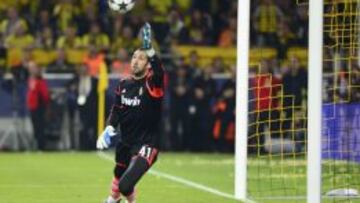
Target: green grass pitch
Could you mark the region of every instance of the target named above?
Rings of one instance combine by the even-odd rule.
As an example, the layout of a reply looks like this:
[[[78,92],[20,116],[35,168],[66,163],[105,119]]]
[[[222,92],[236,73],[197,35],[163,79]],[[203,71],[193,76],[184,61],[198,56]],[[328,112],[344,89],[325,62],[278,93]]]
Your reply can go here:
[[[100,203],[109,193],[112,174],[113,163],[100,157],[95,153],[0,153],[0,203]],[[229,155],[206,155],[172,154],[164,153],[160,155],[158,162],[154,166],[154,170],[182,177],[192,181],[206,185],[227,193],[233,193],[233,157]],[[222,197],[206,192],[166,179],[149,174],[146,174],[137,186],[139,203],[208,203],[212,202],[233,203],[237,201]]]
[[[108,195],[112,176],[113,163],[95,153],[63,152],[65,153],[0,153],[0,203],[100,203]],[[232,195],[234,191],[234,161],[232,155],[216,154],[162,153],[153,168],[154,171],[180,178]],[[138,203],[237,203],[238,201],[201,190],[192,187],[169,179],[151,174],[146,174],[137,186],[138,194]],[[249,192],[254,193],[258,192],[265,197],[287,192],[293,195],[304,195],[306,181],[304,160],[297,161],[297,167],[292,167],[278,168],[276,164],[271,167],[273,171],[269,171],[266,162],[260,162],[250,159],[248,170]],[[305,202],[305,199],[279,201],[281,200],[255,200],[262,203],[291,202]],[[110,157],[114,155],[110,152],[105,154]],[[298,176],[290,177],[296,172]],[[284,180],[289,180],[285,185]],[[360,202],[355,200],[349,202]],[[291,188],[296,190],[296,194]]]

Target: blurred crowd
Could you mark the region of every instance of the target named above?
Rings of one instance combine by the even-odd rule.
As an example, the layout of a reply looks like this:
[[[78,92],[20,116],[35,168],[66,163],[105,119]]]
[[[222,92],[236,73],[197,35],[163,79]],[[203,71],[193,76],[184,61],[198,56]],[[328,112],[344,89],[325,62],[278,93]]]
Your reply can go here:
[[[151,22],[155,35],[153,40],[156,50],[164,55],[168,53],[171,57],[163,57],[168,69],[168,100],[164,108],[164,114],[169,120],[165,134],[169,133],[166,148],[180,150],[214,150],[210,146],[214,114],[221,118],[225,104],[216,112],[212,113],[217,99],[230,101],[230,108],[234,110],[234,78],[223,87],[218,86],[212,76],[214,72],[220,73],[230,69],[219,56],[205,69],[201,69],[198,62],[199,56],[195,50],[189,60],[179,57],[173,57],[174,53],[173,47],[177,45],[188,45],[234,47],[236,40],[236,1],[226,1],[166,0],[162,1],[146,0],[136,0],[136,6],[129,15],[122,15],[108,10],[107,0],[65,0],[5,1],[0,3],[0,75],[5,76],[2,85],[3,89],[12,95],[15,90],[17,96],[22,97],[23,91],[17,92],[18,87],[27,89],[26,102],[18,104],[25,105],[30,113],[38,149],[44,149],[44,139],[46,139],[46,131],[56,130],[56,122],[63,112],[55,110],[60,107],[49,101],[51,90],[41,76],[41,72],[52,73],[75,73],[75,77],[65,85],[67,100],[66,104],[70,121],[74,121],[77,111],[80,118],[80,149],[94,149],[97,131],[97,91],[97,78],[101,64],[105,63],[110,73],[124,75],[129,74],[130,55],[140,44],[138,33],[144,22]],[[88,52],[80,63],[74,63],[69,58],[69,50],[84,50]],[[55,52],[54,58],[39,65],[33,62],[36,57],[41,59],[49,57],[49,52]],[[216,138],[224,133],[218,123]],[[226,133],[233,139],[233,130]],[[232,119],[226,123],[233,122],[234,116],[231,111]],[[70,124],[70,130],[74,132],[74,126]],[[53,122],[46,122],[52,116]],[[113,94],[110,89],[108,98]]]
[[[154,30],[154,47],[162,54],[168,73],[166,83],[168,93],[164,107],[164,148],[176,150],[209,151],[232,151],[234,142],[235,100],[235,64],[216,56],[209,65],[200,65],[201,52],[192,51],[187,59],[178,55],[174,49],[177,45],[213,46],[225,48],[236,48],[237,0],[137,0],[136,5],[129,15],[121,15],[108,10],[106,0],[5,0],[0,2],[0,73],[11,72],[18,81],[28,80],[28,65],[34,56],[33,50],[40,49],[46,52],[55,51],[57,56],[45,65],[44,71],[50,73],[75,73],[76,77],[66,85],[69,112],[72,121],[75,112],[79,111],[83,129],[80,136],[84,145],[81,149],[93,149],[97,131],[96,114],[86,109],[96,109],[97,102],[96,89],[97,84],[96,80],[101,64],[106,63],[109,72],[116,74],[128,74],[130,55],[140,44],[138,33],[144,22],[150,22]],[[305,114],[302,106],[306,100],[306,91],[307,71],[300,59],[294,56],[289,57],[287,53],[290,47],[307,47],[308,18],[306,6],[296,5],[296,1],[270,0],[253,0],[251,8],[251,48],[272,48],[276,50],[275,57],[262,59],[259,66],[251,69],[251,86],[256,88],[250,94],[257,102],[251,106],[251,112],[264,112],[251,117],[251,122],[259,123],[270,118],[290,117],[294,114]],[[67,50],[84,50],[88,52],[80,64],[74,64],[68,58]],[[22,53],[19,61],[5,61],[6,55],[13,49],[20,49]],[[270,107],[275,109],[293,105],[300,107],[295,111],[287,111],[286,115],[280,112],[264,111]],[[272,97],[282,93],[286,95],[294,95],[294,99],[286,100],[285,103],[273,101]],[[266,125],[260,125],[252,130],[258,134],[265,131]],[[290,122],[289,126],[297,125]]]
[[[251,14],[252,19],[251,32],[252,39],[251,39],[253,46],[270,47],[277,49],[277,58],[281,60],[286,59],[287,55],[286,54],[289,47],[299,46],[302,47],[307,47],[308,39],[308,9],[307,5],[298,5],[296,1],[266,0],[257,0],[252,2]]]
[[[161,2],[153,0],[137,0],[135,8],[127,15],[118,14],[107,9],[107,0],[38,0],[32,1],[24,0],[22,1],[3,1],[4,5],[15,5],[2,8],[0,29],[2,45],[7,48],[15,47],[25,49],[37,48],[50,49],[69,49],[84,48],[88,49],[94,46],[100,51],[117,56],[122,49],[131,54],[139,45],[138,32],[144,22],[152,22],[155,32],[156,46],[164,52],[171,44],[216,45],[227,47],[233,47],[236,39],[236,1],[210,1],[206,2],[186,0],[166,0]]]

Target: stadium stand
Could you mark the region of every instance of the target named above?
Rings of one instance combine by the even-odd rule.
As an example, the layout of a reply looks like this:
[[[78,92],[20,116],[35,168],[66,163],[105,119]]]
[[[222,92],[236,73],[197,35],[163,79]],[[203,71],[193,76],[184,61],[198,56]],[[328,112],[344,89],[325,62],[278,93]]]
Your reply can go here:
[[[171,117],[173,109],[170,104],[174,96],[188,95],[191,101],[198,100],[207,100],[211,104],[208,110],[211,114],[197,115],[196,119],[203,120],[210,116],[211,130],[215,124],[215,114],[222,108],[221,95],[226,95],[226,88],[234,88],[234,83],[229,82],[234,76],[234,69],[236,62],[236,27],[237,1],[229,0],[210,0],[205,2],[201,0],[177,0],[173,1],[139,0],[131,15],[121,15],[109,11],[105,0],[24,0],[20,1],[2,0],[0,4],[0,82],[5,83],[1,73],[13,74],[19,79],[16,74],[22,70],[26,72],[26,60],[33,60],[43,67],[45,73],[54,73],[47,80],[53,80],[50,84],[50,88],[66,87],[66,81],[72,77],[63,73],[77,74],[84,65],[89,68],[94,67],[98,60],[105,61],[109,72],[113,73],[109,93],[116,79],[127,73],[128,69],[129,56],[134,49],[139,46],[138,32],[143,22],[150,21],[153,26],[155,33],[156,49],[160,51],[163,56],[168,72],[168,82],[186,75],[187,85],[167,83],[169,91],[174,88],[173,94],[169,92],[164,109],[164,117]],[[251,64],[269,63],[269,72],[276,73],[282,79],[281,69],[288,66],[290,59],[296,58],[306,70],[307,52],[306,47],[307,17],[304,13],[303,8],[295,8],[296,1],[287,3],[280,0],[254,0],[254,5],[261,5],[252,8],[251,46],[250,59]],[[171,126],[171,122],[164,125],[164,140],[162,144],[165,149],[188,149],[196,151],[204,150],[208,151],[220,149],[216,145],[219,137],[213,135],[212,130],[207,131],[208,135],[202,136],[204,147],[192,147],[186,146],[184,135],[180,135],[179,146],[175,146],[171,137],[175,126]],[[177,116],[183,116],[180,120],[184,120],[188,117],[194,117],[191,102],[184,100],[185,113]],[[2,102],[12,104],[11,94],[4,93],[10,89],[2,88]],[[180,133],[187,132],[193,126],[185,123],[178,129]],[[10,117],[12,109],[2,110],[0,117]],[[296,17],[288,18],[287,12],[292,9],[296,9]],[[211,87],[207,86],[215,84],[214,93],[210,94],[204,94]],[[71,92],[65,95],[66,99],[73,102]],[[96,57],[91,57],[90,50],[100,54]],[[199,135],[194,135],[189,138],[197,141]],[[72,109],[74,104],[69,102],[67,109]],[[92,76],[96,76],[97,71],[91,71]],[[61,83],[55,82],[60,78],[64,78]],[[226,139],[231,145],[234,139]],[[209,74],[214,81],[208,82]],[[228,105],[227,108],[234,108],[234,105]],[[203,94],[205,98],[195,97]],[[111,97],[106,100],[111,101]],[[271,17],[267,18],[268,13]]]

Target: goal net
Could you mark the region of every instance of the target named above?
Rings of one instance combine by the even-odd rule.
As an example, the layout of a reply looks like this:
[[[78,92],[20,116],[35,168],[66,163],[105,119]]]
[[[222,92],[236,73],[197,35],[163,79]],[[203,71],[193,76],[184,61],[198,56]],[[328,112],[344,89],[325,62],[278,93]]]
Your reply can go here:
[[[307,155],[308,148],[307,123],[308,110],[307,85],[308,52],[307,47],[290,46],[286,50],[282,59],[274,60],[281,50],[276,46],[268,46],[264,47],[252,46],[250,53],[250,70],[249,75],[248,104],[247,183],[247,197],[260,202],[306,202],[307,190],[307,172],[308,168]],[[323,56],[322,95],[318,95],[322,100],[321,163],[321,194],[323,202],[351,202],[360,201],[358,194],[360,190],[360,53],[360,0],[324,0],[323,31]],[[293,0],[296,6],[295,10],[308,10],[308,0]]]
[[[248,187],[248,194],[251,198],[259,200],[261,202],[287,201],[299,199],[304,199],[306,194],[306,111],[305,100],[302,89],[298,95],[290,94],[292,85],[299,85],[300,88],[306,88],[306,78],[301,81],[290,81],[297,78],[303,77],[306,72],[297,59],[293,58],[283,68],[287,73],[281,76],[279,74],[277,68],[281,64],[272,64],[271,60],[267,58],[266,52],[271,50],[260,49],[259,53],[264,54],[261,60],[260,64],[255,64],[251,66],[250,75],[249,95],[248,154],[248,173],[247,177]],[[291,73],[295,71],[300,72],[294,77]],[[299,70],[291,70],[291,68],[296,68]]]
[[[360,190],[360,60],[359,56],[360,40],[360,0],[336,0],[338,1],[325,0],[324,14],[323,77],[323,86],[322,135],[322,194],[328,197],[334,197],[338,199],[333,202],[355,202],[352,198],[357,197]],[[356,200],[360,202],[360,198]]]

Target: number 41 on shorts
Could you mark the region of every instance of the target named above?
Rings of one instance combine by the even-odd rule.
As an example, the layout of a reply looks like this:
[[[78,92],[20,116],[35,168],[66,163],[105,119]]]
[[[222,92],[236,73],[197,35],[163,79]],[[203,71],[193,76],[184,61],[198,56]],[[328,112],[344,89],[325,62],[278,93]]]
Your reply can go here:
[[[146,159],[150,167],[154,162],[155,162],[157,157],[158,151],[156,148],[151,147],[147,145],[143,145],[139,151],[138,154],[138,156],[142,157]]]

